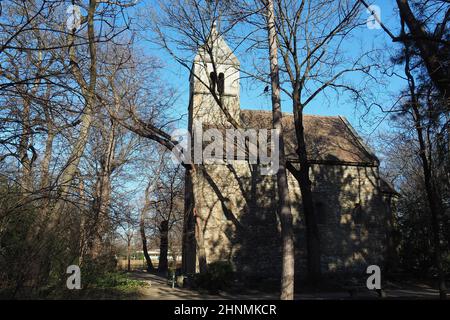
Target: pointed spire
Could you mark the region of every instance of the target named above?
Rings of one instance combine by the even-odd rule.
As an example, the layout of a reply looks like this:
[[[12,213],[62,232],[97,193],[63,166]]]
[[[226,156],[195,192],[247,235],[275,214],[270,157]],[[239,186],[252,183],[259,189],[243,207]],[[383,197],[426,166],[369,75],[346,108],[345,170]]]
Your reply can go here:
[[[216,42],[220,35],[219,34],[217,26],[217,21],[215,20],[212,25],[211,28],[211,30],[208,38],[210,38],[207,40],[212,42],[212,43]]]
[[[211,58],[206,52],[206,50],[213,50],[212,54],[216,57],[215,58],[216,63],[224,64],[228,64],[239,65],[239,62],[228,45],[227,45],[219,31],[220,29],[220,20],[216,20],[212,22],[210,32],[205,43],[199,47],[197,55],[195,59],[199,61],[210,62]]]

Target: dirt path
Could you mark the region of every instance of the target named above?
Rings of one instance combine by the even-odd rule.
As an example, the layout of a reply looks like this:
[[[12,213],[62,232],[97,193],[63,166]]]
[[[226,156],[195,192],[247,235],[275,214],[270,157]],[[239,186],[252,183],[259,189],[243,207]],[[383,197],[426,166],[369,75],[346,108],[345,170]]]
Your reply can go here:
[[[167,280],[159,275],[151,274],[141,271],[135,271],[130,274],[131,278],[147,282],[147,286],[141,290],[141,295],[138,299],[147,300],[231,300],[235,299],[250,300],[278,299],[278,294],[263,293],[255,291],[250,291],[245,294],[232,294],[222,293],[217,295],[207,294],[203,294],[192,290],[180,288],[173,288],[167,284]],[[385,290],[386,299],[438,299],[439,295],[438,291],[426,285],[411,285],[406,288],[394,287]],[[339,299],[351,299],[348,292],[343,291],[341,292],[332,292],[306,293],[296,294],[295,299],[312,299],[316,300]],[[366,290],[358,293],[355,299],[379,299],[375,292]]]
[[[277,299],[277,294],[271,294],[255,292],[244,295],[231,295],[223,293],[217,295],[207,294],[203,294],[199,292],[182,288],[173,288],[167,284],[167,280],[163,277],[157,275],[139,271],[135,271],[130,274],[131,278],[147,282],[148,285],[140,291],[142,295],[139,299],[148,300],[215,300],[244,299],[248,300],[255,299]]]

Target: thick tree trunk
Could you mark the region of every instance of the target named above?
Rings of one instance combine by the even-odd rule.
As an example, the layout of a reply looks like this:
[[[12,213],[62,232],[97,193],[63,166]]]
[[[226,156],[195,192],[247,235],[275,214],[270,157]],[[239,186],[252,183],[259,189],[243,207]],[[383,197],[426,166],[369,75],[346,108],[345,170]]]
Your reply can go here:
[[[289,194],[284,146],[284,138],[282,128],[282,117],[280,97],[279,68],[278,70],[278,49],[276,36],[273,0],[265,0],[268,33],[269,51],[271,81],[272,95],[273,128],[279,131],[279,168],[277,174],[277,181],[279,204],[278,212],[281,226],[282,254],[281,299],[286,300],[293,300],[294,296],[295,257],[293,225]]]
[[[439,224],[441,207],[442,209],[440,198],[434,185],[430,165],[426,155],[426,146],[423,135],[419,112],[419,111],[415,105],[413,108],[415,116],[415,126],[418,137],[420,150],[419,151],[422,163],[422,167],[424,176],[425,187],[431,215],[431,225],[433,233],[434,255],[435,265],[438,272],[439,290],[441,299],[446,299],[447,290],[445,280],[445,274],[443,267],[440,243],[440,229]]]
[[[160,227],[160,252],[158,268],[158,272],[166,272],[168,268],[168,241],[169,221],[165,220],[161,222]]]
[[[80,129],[78,137],[74,143],[69,157],[59,179],[58,184],[58,201],[51,211],[51,215],[47,226],[47,230],[51,230],[59,224],[60,217],[66,203],[65,198],[69,193],[73,181],[78,171],[78,167],[88,141],[90,131],[92,124],[96,98],[95,93],[97,82],[97,50],[95,38],[94,19],[95,14],[98,3],[96,0],[90,0],[87,18],[87,29],[90,67],[89,68],[89,83],[86,82],[76,59],[76,49],[74,44],[75,38],[75,34],[70,34],[69,39],[69,57],[73,74],[78,84],[81,88],[82,93],[85,100],[85,107],[80,118]]]
[[[192,181],[192,173],[193,169],[186,169],[185,176],[185,200],[183,233],[182,250],[182,268],[184,274],[194,274],[196,267],[196,237],[194,209],[194,201],[195,203]]]
[[[433,174],[431,164],[431,158],[427,158],[427,145],[424,136],[422,116],[419,109],[419,102],[417,98],[414,78],[410,71],[410,58],[408,45],[406,46],[405,63],[405,73],[408,79],[409,86],[411,97],[411,106],[413,113],[413,119],[419,145],[419,154],[421,161],[424,177],[425,187],[431,215],[431,226],[433,233],[434,257],[435,263],[438,273],[440,299],[446,299],[446,291],[445,274],[443,268],[440,246],[440,229],[439,224],[440,216],[440,212],[442,208],[442,203],[433,180]]]
[[[302,197],[302,205],[305,219],[307,254],[307,259],[308,279],[313,285],[320,281],[321,273],[321,260],[320,241],[319,230],[318,230],[311,186],[311,182],[309,177],[310,169],[307,152],[303,124],[303,110],[300,104],[298,89],[294,93],[293,98],[294,122],[298,147],[296,151],[300,162],[300,168],[294,175],[299,184]]]

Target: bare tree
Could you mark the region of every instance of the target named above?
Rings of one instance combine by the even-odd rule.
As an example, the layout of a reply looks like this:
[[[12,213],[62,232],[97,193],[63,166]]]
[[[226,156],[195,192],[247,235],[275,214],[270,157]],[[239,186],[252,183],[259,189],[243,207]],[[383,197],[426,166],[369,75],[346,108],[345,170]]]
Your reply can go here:
[[[443,267],[441,248],[441,239],[440,225],[443,208],[444,208],[441,195],[439,193],[439,189],[437,177],[437,172],[440,167],[433,163],[434,157],[433,153],[434,149],[431,134],[433,127],[437,124],[442,124],[441,116],[442,112],[436,106],[433,100],[432,89],[422,86],[417,87],[416,80],[412,73],[413,69],[411,58],[411,49],[407,43],[404,50],[405,64],[405,74],[408,81],[409,93],[409,100],[407,106],[408,112],[412,119],[413,125],[416,132],[416,137],[418,144],[418,154],[420,158],[426,193],[431,215],[431,226],[433,233],[434,257],[436,267],[438,272],[439,286],[439,290],[441,299],[446,299],[446,292],[445,273]],[[447,126],[444,122],[443,130],[445,130]]]
[[[180,171],[181,167],[179,165],[174,167],[168,166],[162,171],[155,190],[155,199],[153,203],[154,213],[154,222],[159,233],[160,239],[160,255],[158,267],[158,272],[166,272],[168,267],[169,233],[175,228],[173,227],[182,221],[184,212],[183,207],[184,203],[183,199],[184,193],[182,176]]]
[[[83,168],[86,149],[90,142],[92,125],[100,123],[95,114],[99,106],[97,96],[98,81],[103,75],[98,73],[105,65],[98,55],[98,49],[118,35],[119,31],[127,30],[127,21],[123,14],[124,8],[135,2],[124,3],[102,2],[94,0],[76,2],[88,14],[80,19],[80,28],[67,29],[64,18],[68,3],[64,1],[2,1],[0,16],[1,43],[0,52],[2,63],[0,70],[0,100],[9,102],[1,109],[2,131],[0,158],[2,164],[13,164],[15,159],[19,159],[17,173],[6,173],[20,185],[20,200],[10,202],[10,207],[2,209],[1,218],[5,221],[11,217],[27,217],[32,223],[23,226],[26,236],[24,240],[23,261],[28,261],[29,268],[19,267],[17,287],[18,292],[22,284],[33,287],[45,284],[51,272],[59,272],[64,260],[72,262],[83,251],[78,248],[83,246],[83,228],[90,225],[84,218],[88,213],[90,191]],[[105,162],[103,173],[114,171],[114,164]],[[94,22],[98,17],[107,28],[99,30]],[[104,152],[110,156],[113,144]],[[97,198],[109,198],[105,192],[96,192],[105,195]],[[98,207],[106,208],[108,201],[103,204]],[[61,246],[64,242],[72,245]],[[112,132],[117,136],[117,129]]]
[[[272,89],[272,101],[273,127],[279,132],[279,168],[277,174],[277,184],[279,204],[278,213],[280,217],[283,259],[282,263],[281,300],[293,300],[294,296],[295,256],[293,225],[293,220],[290,206],[290,202],[286,166],[286,159],[284,145],[284,137],[283,133],[280,94],[280,86],[278,60],[278,47],[275,23],[275,14],[274,5],[272,0],[265,1],[268,35],[271,85]]]
[[[148,247],[146,231],[147,223],[146,224],[147,216],[155,203],[152,200],[152,196],[156,188],[157,180],[160,179],[161,173],[164,168],[165,163],[164,160],[164,151],[156,163],[156,170],[153,171],[152,178],[149,178],[147,184],[144,195],[144,204],[141,210],[140,217],[140,231],[141,237],[144,256],[146,260],[147,267],[147,271],[153,271],[154,267],[150,257],[148,253]]]
[[[122,230],[119,234],[122,239],[126,241],[126,245],[127,267],[127,271],[130,272],[131,270],[131,260],[132,242],[135,235],[135,228],[137,223],[135,214],[134,214],[132,206],[126,205],[121,206],[121,219],[119,223]]]
[[[417,146],[430,215],[434,252],[434,262],[438,273],[440,297],[446,298],[446,288],[441,249],[441,224],[444,207],[443,195],[446,183],[441,183],[443,177],[448,176],[444,172],[448,171],[447,156],[450,149],[448,144],[449,130],[449,122],[448,111],[450,86],[449,61],[448,23],[450,18],[450,7],[447,1],[418,1],[396,0],[400,21],[400,35],[396,36],[376,17],[377,21],[394,42],[399,42],[403,45],[402,53],[392,59],[398,64],[404,64],[405,79],[408,85],[408,90],[401,95],[408,101],[397,110],[390,110],[390,112],[407,115],[414,129]],[[368,8],[366,1],[360,0]]]
[[[321,269],[320,237],[318,229],[310,178],[311,163],[308,154],[303,123],[303,111],[312,100],[329,88],[356,91],[353,87],[339,80],[347,73],[366,70],[362,66],[358,65],[358,61],[349,66],[338,60],[341,48],[338,42],[348,34],[354,26],[352,20],[358,12],[358,5],[348,8],[346,6],[346,1],[315,1],[301,2],[277,0],[277,31],[284,71],[291,89],[286,92],[292,100],[297,143],[298,167],[292,163],[288,163],[288,168],[299,183],[302,197],[302,205],[305,218],[307,247],[308,274],[311,282],[316,282],[320,279]]]
[[[447,106],[450,96],[449,51],[448,28],[447,26],[450,20],[450,7],[447,0],[420,1],[396,0],[401,24],[404,24],[409,29],[409,33],[406,33],[404,28],[399,36],[395,36],[379,19],[373,11],[372,13],[377,21],[394,42],[400,42],[405,44],[412,43],[417,50],[427,71],[429,77],[440,93],[446,100]],[[358,0],[362,3],[369,9],[372,9],[365,0]]]

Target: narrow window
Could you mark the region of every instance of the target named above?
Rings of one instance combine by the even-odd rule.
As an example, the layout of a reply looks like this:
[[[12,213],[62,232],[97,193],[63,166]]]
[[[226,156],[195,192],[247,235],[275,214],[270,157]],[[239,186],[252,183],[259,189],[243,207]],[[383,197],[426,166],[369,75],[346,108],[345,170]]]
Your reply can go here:
[[[221,96],[224,92],[224,75],[223,73],[219,73],[219,75],[217,85],[218,92]]]
[[[216,73],[215,72],[211,72],[210,74],[211,84],[211,89],[214,93],[216,91],[217,79]]]

